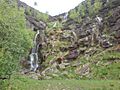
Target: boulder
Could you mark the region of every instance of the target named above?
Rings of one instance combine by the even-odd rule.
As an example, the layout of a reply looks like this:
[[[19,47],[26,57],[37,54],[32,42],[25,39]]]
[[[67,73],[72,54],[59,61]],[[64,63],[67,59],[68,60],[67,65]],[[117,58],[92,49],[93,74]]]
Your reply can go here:
[[[70,60],[76,59],[79,55],[79,52],[77,50],[73,50],[69,52],[65,57],[65,59]]]
[[[113,43],[108,42],[110,41],[104,40],[103,40],[101,44],[102,47],[104,48],[108,48],[114,45],[111,44]]]
[[[59,64],[59,66],[60,69],[65,69],[66,67],[70,65],[70,63],[63,63]]]
[[[54,73],[58,73],[59,71],[57,68],[58,64],[56,62],[54,63],[50,66],[46,68],[46,69],[41,72],[41,75],[46,76],[46,75]]]
[[[84,65],[79,67],[75,70],[76,74],[82,75],[82,76],[86,75],[90,73],[90,68],[89,63],[88,63]]]
[[[94,48],[90,48],[85,51],[85,56],[90,56],[95,54],[97,50],[97,49],[93,47]]]

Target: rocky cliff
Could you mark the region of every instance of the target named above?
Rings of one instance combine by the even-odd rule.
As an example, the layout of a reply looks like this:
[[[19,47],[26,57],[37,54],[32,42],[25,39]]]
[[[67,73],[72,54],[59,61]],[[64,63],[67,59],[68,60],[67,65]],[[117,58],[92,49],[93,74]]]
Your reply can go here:
[[[54,17],[55,18],[61,18],[62,21],[60,21],[63,25],[64,26],[60,29],[51,31],[47,33],[48,34],[48,39],[49,43],[48,46],[52,48],[47,48],[50,50],[46,50],[49,52],[44,52],[46,56],[45,63],[45,65],[48,64],[48,67],[44,70],[42,71],[41,75],[45,76],[47,76],[43,78],[60,78],[64,77],[69,78],[79,78],[77,77],[84,79],[84,78],[95,79],[118,79],[120,72],[117,73],[113,71],[115,70],[119,70],[119,66],[118,66],[120,58],[119,59],[120,53],[119,54],[120,48],[120,24],[119,26],[120,20],[120,1],[118,0],[85,0],[80,4],[76,7],[68,12],[68,15],[66,20],[65,20],[60,16],[64,17],[65,15],[66,14],[62,14]]]
[[[79,14],[79,15],[74,18],[71,17],[72,12],[72,9],[69,13],[69,16],[67,21],[65,22],[64,27],[66,29],[74,30],[75,31],[77,35],[81,42],[82,38],[83,40],[83,44],[85,44],[85,42],[88,42],[88,45],[86,46],[91,46],[99,44],[101,47],[106,48],[110,47],[114,45],[119,44],[120,30],[119,22],[120,20],[120,2],[119,0],[107,0],[101,1],[103,0],[98,0],[99,1],[95,2],[96,0],[87,0],[83,2],[82,3],[74,9],[73,10],[76,10],[76,14],[77,12],[82,13],[84,13],[84,16]],[[92,8],[93,10],[95,8],[94,4],[100,2],[98,3],[102,5],[97,6],[100,7],[97,12],[93,12],[92,16],[90,16],[91,14],[89,13],[93,11],[88,9],[91,8],[86,6],[90,6],[88,4],[88,2],[91,3]],[[77,11],[81,5],[82,4],[84,7],[82,8],[86,10],[83,11]],[[84,40],[85,38],[86,40],[86,41]],[[79,20],[80,19],[82,20]]]
[[[45,33],[45,41],[42,42],[42,49],[41,53],[42,53],[44,57],[44,61],[40,66],[38,70],[39,74],[39,76],[37,73],[37,79],[48,79],[55,78],[60,79],[64,78],[73,79],[120,79],[119,72],[120,66],[119,68],[120,60],[120,52],[119,54],[120,48],[120,1],[118,0],[86,0],[73,9],[69,11],[67,17],[65,13],[50,18],[48,23],[46,24],[52,24],[51,26],[46,28]],[[57,24],[62,24],[62,27],[58,27]],[[55,22],[58,21],[59,23]]]
[[[37,30],[44,30],[46,26],[46,22],[47,22],[50,16],[48,14],[40,12],[39,11],[35,9],[23,2],[19,0],[18,1],[18,9],[24,9],[24,11],[26,19],[26,23],[27,27],[31,29],[36,31]]]

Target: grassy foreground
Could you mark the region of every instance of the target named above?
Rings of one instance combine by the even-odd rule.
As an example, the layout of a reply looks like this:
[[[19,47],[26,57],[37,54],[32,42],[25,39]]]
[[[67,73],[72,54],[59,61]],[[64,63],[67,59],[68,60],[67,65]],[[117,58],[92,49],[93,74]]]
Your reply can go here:
[[[18,77],[14,77],[16,78],[10,80],[10,84],[7,90],[120,90],[120,81],[108,80],[37,80],[31,79],[27,77],[23,77],[19,76]]]

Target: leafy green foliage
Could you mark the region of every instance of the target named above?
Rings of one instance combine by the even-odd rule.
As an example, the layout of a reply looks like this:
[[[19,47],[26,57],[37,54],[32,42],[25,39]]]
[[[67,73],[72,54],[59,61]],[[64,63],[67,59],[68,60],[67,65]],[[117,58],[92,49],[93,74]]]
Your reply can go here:
[[[93,11],[94,9],[95,13],[99,13],[97,12],[101,9],[102,5],[102,2],[101,4],[100,0],[95,0]]]
[[[74,19],[72,20],[76,20],[75,21],[80,23],[84,17],[88,16],[92,17],[96,15],[98,13],[102,6],[102,2],[99,0],[95,0],[94,4],[91,4],[91,0],[85,0],[87,1],[83,2],[80,4],[74,9],[72,9],[69,13],[69,18]]]
[[[31,45],[32,40],[31,38],[32,34],[31,32],[26,30],[25,27],[26,29],[25,22],[24,11],[22,10],[18,11],[17,7],[14,0],[14,3],[8,3],[8,1],[6,0],[1,0],[0,5],[0,78],[7,78],[11,75],[13,71],[17,70],[19,66],[18,66],[20,58],[23,57],[28,54],[28,50],[31,48],[32,44]]]
[[[87,8],[88,6],[87,10],[88,8],[88,13],[90,17],[91,17],[98,13],[102,6],[102,2],[99,0],[95,0],[93,5],[91,5],[91,0],[87,0]]]
[[[74,9],[70,11],[70,15],[68,16],[72,19],[76,19],[74,18],[78,17],[79,13],[80,12],[78,12]]]
[[[79,5],[78,8],[78,12],[79,12],[81,17],[84,17],[85,16],[85,12],[86,8],[84,4],[83,3]]]

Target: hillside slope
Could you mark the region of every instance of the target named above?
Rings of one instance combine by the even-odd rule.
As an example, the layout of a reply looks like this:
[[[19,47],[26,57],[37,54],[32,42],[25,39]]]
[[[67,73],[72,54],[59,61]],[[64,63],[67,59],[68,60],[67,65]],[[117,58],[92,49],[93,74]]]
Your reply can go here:
[[[116,80],[120,79],[120,66],[119,68],[120,60],[120,24],[119,26],[120,20],[120,1],[118,0],[85,0],[74,9],[70,10],[68,13],[67,19],[64,19],[65,14],[58,15],[52,18],[56,18],[54,20],[50,19],[47,25],[48,25],[45,31],[45,41],[43,41],[42,49],[42,53],[44,57],[44,61],[40,66],[38,73],[32,73],[32,77],[36,79],[116,79]],[[30,76],[31,78],[31,73]]]
[[[3,90],[45,90],[43,89],[50,90],[119,90],[120,88],[120,43],[120,0],[86,0],[81,3],[73,9],[68,12],[52,17],[47,14],[42,13],[36,10],[22,2],[18,0],[18,4],[15,0],[1,0],[0,7],[0,68],[0,89]]]
[[[64,70],[61,72],[67,71],[68,75],[68,79],[70,74],[72,74],[73,76],[70,76],[70,78],[74,78],[74,74],[75,73],[77,73],[76,78],[80,75],[80,78],[84,76],[88,78],[115,79],[115,75],[117,80],[118,79],[120,78],[119,73],[120,75],[119,68],[119,64],[120,56],[119,52],[120,48],[119,49],[120,37],[120,28],[119,24],[120,16],[120,8],[119,4],[120,4],[119,0],[109,0],[109,2],[105,1],[97,0],[86,0],[74,9],[69,12],[67,21],[63,23],[63,28],[60,34],[64,34],[59,38],[61,44],[57,48],[64,49],[58,53],[62,52],[61,56],[57,56],[56,54],[57,59],[62,58],[63,62],[66,60],[72,65],[61,64]],[[58,30],[53,33],[54,38],[59,35],[59,30]],[[74,66],[74,62],[79,65]],[[66,45],[61,42],[62,40],[64,43],[68,43]],[[58,31],[58,35],[55,35],[56,32]],[[70,41],[67,42],[68,38]],[[70,66],[69,70],[67,68]],[[67,56],[64,54],[67,53]],[[57,44],[57,40],[56,38],[56,42]],[[53,54],[53,58],[54,56],[55,54]],[[65,42],[63,41],[66,40]]]

